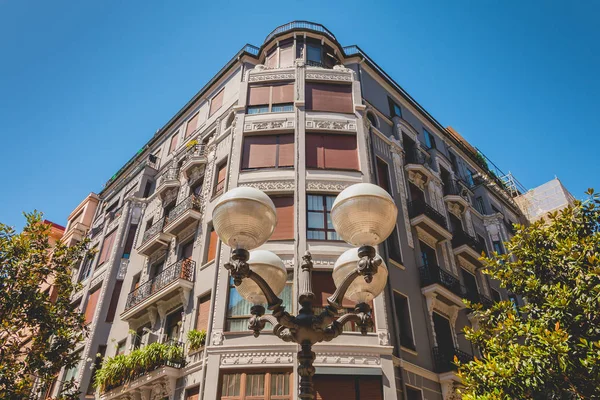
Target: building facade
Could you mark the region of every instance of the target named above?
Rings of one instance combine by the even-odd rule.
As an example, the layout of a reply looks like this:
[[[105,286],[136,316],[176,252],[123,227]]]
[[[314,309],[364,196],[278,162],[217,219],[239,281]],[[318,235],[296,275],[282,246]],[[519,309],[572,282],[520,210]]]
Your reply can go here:
[[[479,153],[454,130],[443,127],[357,46],[342,47],[330,31],[318,24],[298,21],[277,27],[259,47],[246,45],[108,182],[98,197],[98,205],[88,226],[92,244],[99,250],[94,259],[84,261],[74,278],[85,286],[72,299],[89,321],[90,337],[80,347],[81,361],[78,368],[64,372],[63,379],[72,377],[79,383],[83,398],[118,399],[296,399],[298,345],[283,342],[267,331],[255,339],[247,327],[251,307],[236,292],[224,267],[232,250],[219,241],[211,225],[212,209],[222,193],[237,186],[251,186],[270,195],[277,209],[278,225],[272,239],[261,247],[279,255],[288,269],[288,283],[282,294],[287,311],[297,312],[299,261],[307,249],[314,259],[313,285],[317,309],[335,289],[331,276],[333,263],[349,246],[338,238],[327,216],[334,198],[342,189],[359,182],[373,182],[388,190],[399,208],[396,230],[378,250],[390,270],[387,290],[373,301],[374,329],[364,337],[352,328],[331,342],[314,345],[317,399],[446,399],[454,397],[453,387],[458,381],[452,362],[455,356],[464,361],[477,354],[461,332],[464,326],[475,323],[461,300],[465,297],[487,305],[498,299],[516,298],[480,273],[480,251],[504,251],[503,244],[512,234],[512,223],[525,221],[504,182],[491,173]],[[183,343],[184,357],[132,378],[100,391],[90,384],[102,358],[128,353],[153,343]],[[206,344],[192,351],[185,342],[189,330],[206,330]]]

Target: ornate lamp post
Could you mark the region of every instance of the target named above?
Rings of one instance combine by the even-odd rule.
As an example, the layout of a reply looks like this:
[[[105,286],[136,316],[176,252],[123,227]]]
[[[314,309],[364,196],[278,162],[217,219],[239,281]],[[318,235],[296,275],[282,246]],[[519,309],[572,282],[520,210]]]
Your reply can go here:
[[[311,274],[313,265],[310,253],[306,252],[302,258],[300,282],[301,288],[298,300],[301,307],[296,317],[286,312],[279,295],[285,287],[287,273],[284,264],[278,256],[271,252],[263,250],[249,251],[265,243],[272,234],[277,223],[275,206],[266,194],[255,188],[241,187],[230,190],[221,197],[213,212],[213,222],[214,228],[221,240],[233,249],[231,260],[223,266],[230,272],[239,294],[253,304],[249,328],[256,338],[268,322],[273,326],[273,333],[284,341],[298,343],[301,347],[298,356],[300,381],[299,388],[299,398],[303,400],[314,400],[312,378],[315,372],[313,344],[334,339],[342,333],[344,324],[355,322],[364,336],[373,324],[369,302],[383,291],[387,279],[388,271],[382,259],[377,255],[374,247],[385,240],[393,230],[397,215],[397,209],[390,195],[380,187],[366,183],[351,185],[338,195],[332,206],[331,217],[335,230],[344,241],[358,247],[347,250],[334,264],[333,275],[336,291],[327,300],[329,305],[319,314],[315,314],[312,305],[315,295],[312,291]],[[344,297],[357,303],[355,310],[336,319]],[[265,307],[261,304],[266,304],[273,314],[265,315]]]

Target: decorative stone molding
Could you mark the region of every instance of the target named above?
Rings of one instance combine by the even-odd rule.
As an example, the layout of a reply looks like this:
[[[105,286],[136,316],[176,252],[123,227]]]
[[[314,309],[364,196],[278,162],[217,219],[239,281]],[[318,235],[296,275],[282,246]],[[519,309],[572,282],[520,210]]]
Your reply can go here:
[[[203,176],[205,171],[206,167],[204,164],[200,164],[195,166],[191,168],[189,173],[188,174],[188,181],[190,184],[195,182]]]
[[[401,198],[408,199],[408,195],[404,175],[404,169],[403,156],[404,154],[401,147],[401,142],[392,138],[390,141],[390,150],[394,166],[393,169],[396,177],[397,191]],[[407,236],[407,240],[410,247],[414,249],[414,243],[408,210],[406,201],[401,201],[401,210],[405,226],[405,231]]]
[[[293,119],[280,119],[282,120],[259,121],[253,121],[245,122],[244,127],[244,132],[251,131],[276,130],[287,129],[294,129],[295,123]]]
[[[340,192],[349,186],[355,183],[355,182],[326,181],[315,180],[307,181],[307,190],[319,191]]]
[[[223,344],[224,338],[223,332],[219,331],[214,331],[212,334],[212,345],[215,346],[219,346]]]
[[[293,354],[290,352],[243,352],[239,353],[226,353],[221,356],[221,366],[256,365],[289,364],[293,362]]]
[[[378,331],[378,337],[379,345],[384,346],[389,346],[390,344],[390,337],[389,333],[386,329],[382,329]]]
[[[447,203],[448,208],[448,212],[454,214],[457,218],[462,219],[462,214],[465,210],[465,208],[460,205],[460,203],[451,201]]]
[[[82,298],[83,297],[84,289],[81,289],[81,290],[74,294],[71,299],[71,302],[74,302]]]
[[[416,228],[418,239],[422,241],[429,246],[434,249],[436,248],[437,243],[437,239],[427,232],[420,227],[417,226]]]
[[[257,67],[255,67],[255,71],[251,71],[248,80],[249,83],[256,82],[274,81],[283,80],[294,80],[295,74],[293,70],[289,71],[272,70],[266,69],[262,69]]]
[[[377,366],[381,365],[381,360],[379,355],[375,354],[368,354],[344,352],[317,352],[314,364],[316,365],[320,364],[333,365],[358,365]]]
[[[266,192],[287,191],[293,191],[295,188],[295,184],[294,180],[274,180],[272,181],[250,182],[240,183],[239,186],[252,187]]]
[[[432,331],[434,346],[438,346],[433,318],[433,312],[435,311],[448,317],[449,320],[453,338],[455,344],[457,344],[457,339],[455,327],[456,321],[458,315],[459,307],[453,305],[449,305],[437,299],[437,294],[432,291],[423,293],[426,299],[426,303],[428,312],[430,319],[430,323]]]
[[[307,68],[306,75],[306,80],[328,81],[332,81],[353,82],[353,74],[351,70],[334,70],[320,69]]]
[[[148,265],[150,265],[154,264],[160,260],[164,258],[165,260],[167,257],[168,253],[167,249],[160,249],[155,252],[149,257],[148,258]]]
[[[165,191],[162,204],[166,205],[176,200],[179,192],[179,188],[174,188],[169,190]]]
[[[102,273],[95,277],[91,282],[89,287],[92,288],[93,288],[101,282],[103,281],[106,275],[106,268]]]
[[[306,120],[306,128],[313,130],[322,130],[345,131],[350,131],[355,132],[357,128],[355,121],[347,120]]]
[[[424,191],[425,191],[425,186],[427,182],[427,177],[423,174],[418,171],[414,170],[409,170],[408,173],[408,180],[420,189]]]

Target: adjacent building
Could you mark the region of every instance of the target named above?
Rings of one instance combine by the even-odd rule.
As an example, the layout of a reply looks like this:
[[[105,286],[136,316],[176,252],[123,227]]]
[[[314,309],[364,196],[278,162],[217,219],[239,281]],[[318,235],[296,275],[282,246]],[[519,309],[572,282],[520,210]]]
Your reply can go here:
[[[327,216],[335,196],[347,186],[361,182],[373,182],[388,190],[400,209],[394,233],[378,250],[389,267],[389,283],[385,292],[373,301],[374,329],[365,336],[351,328],[332,342],[316,345],[316,399],[448,399],[455,395],[453,388],[458,380],[452,362],[455,356],[464,361],[477,354],[461,331],[473,322],[461,299],[466,298],[488,305],[500,299],[516,298],[481,273],[480,252],[504,252],[503,243],[512,236],[512,224],[526,222],[513,197],[520,192],[507,189],[506,182],[491,172],[483,156],[454,130],[443,126],[357,46],[342,46],[328,29],[317,23],[296,21],[275,28],[260,47],[246,45],[108,181],[98,196],[90,195],[70,217],[66,236],[78,240],[86,230],[98,254],[83,262],[73,278],[84,285],[72,301],[86,316],[91,334],[76,351],[82,355],[80,364],[61,378],[76,378],[84,398],[115,399],[296,399],[296,344],[285,343],[267,332],[255,339],[246,327],[251,307],[238,295],[224,267],[231,250],[218,240],[211,223],[212,208],[223,193],[237,186],[250,186],[265,191],[276,204],[279,222],[272,239],[261,247],[279,255],[288,267],[289,282],[282,295],[288,311],[297,312],[298,262],[306,249],[312,253],[315,264],[313,283],[319,308],[334,289],[331,273],[334,260],[350,246],[340,241]],[[182,343],[185,361],[166,363],[153,371],[114,385],[101,393],[90,384],[102,358],[126,353],[154,342]],[[205,346],[191,351],[185,343],[189,330],[206,330]]]

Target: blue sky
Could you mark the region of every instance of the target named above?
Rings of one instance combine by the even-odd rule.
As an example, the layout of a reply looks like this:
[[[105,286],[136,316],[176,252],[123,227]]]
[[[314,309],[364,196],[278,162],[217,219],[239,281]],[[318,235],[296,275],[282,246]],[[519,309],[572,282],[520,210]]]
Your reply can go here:
[[[444,125],[451,125],[505,171],[512,171],[526,187],[534,187],[557,176],[577,198],[590,186],[599,190],[600,163],[597,154],[599,146],[600,32],[597,26],[600,1],[474,1],[284,2],[113,1],[109,0],[63,1],[0,0],[0,152],[3,168],[0,190],[0,222],[22,227],[21,211],[42,210],[47,219],[64,224],[70,211],[91,191],[99,191],[104,183],[247,42],[258,46],[273,28],[290,20],[305,19],[322,23],[332,31],[343,45],[357,44]]]

